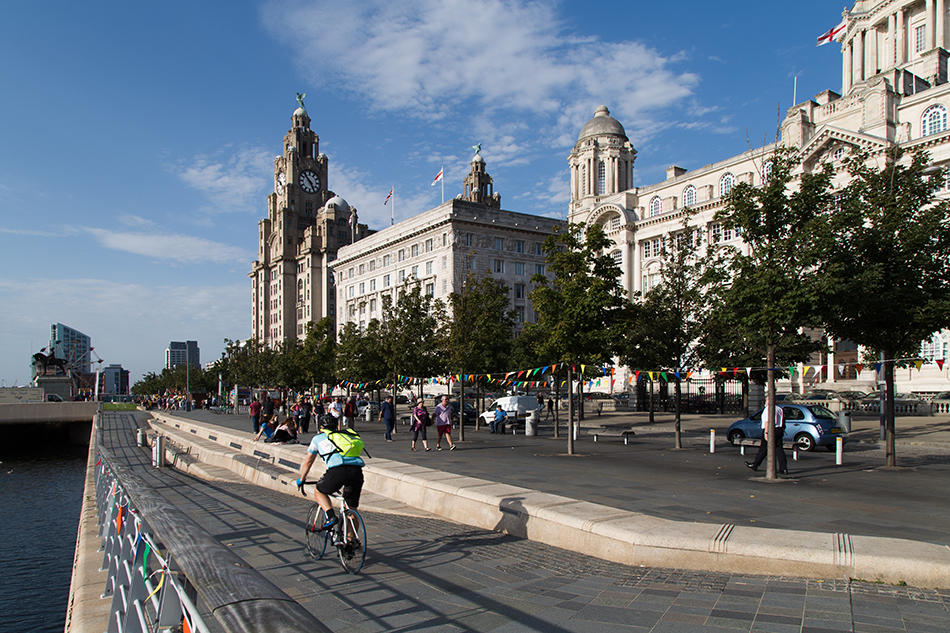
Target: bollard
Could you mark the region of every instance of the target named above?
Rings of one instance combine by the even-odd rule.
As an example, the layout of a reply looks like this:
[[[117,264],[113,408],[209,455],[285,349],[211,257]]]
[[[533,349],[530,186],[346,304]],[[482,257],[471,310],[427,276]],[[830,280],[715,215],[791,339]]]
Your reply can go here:
[[[715,453],[715,429],[710,429],[710,453]]]
[[[843,438],[839,437],[836,440],[836,465],[843,465]]]
[[[152,463],[154,467],[161,468],[165,466],[165,456],[164,451],[165,437],[161,435],[156,435],[153,442],[152,449],[153,447],[152,456]]]
[[[145,429],[139,428],[137,431],[137,445],[140,447],[147,447],[147,440],[146,433]]]
[[[798,461],[798,451],[797,442],[795,446],[793,449],[793,459],[794,461]]]

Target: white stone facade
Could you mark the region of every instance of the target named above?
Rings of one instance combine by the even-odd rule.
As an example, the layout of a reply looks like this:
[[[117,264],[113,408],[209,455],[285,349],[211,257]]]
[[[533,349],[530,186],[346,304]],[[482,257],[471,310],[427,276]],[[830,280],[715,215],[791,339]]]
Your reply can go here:
[[[406,279],[419,281],[424,292],[448,304],[449,295],[457,289],[471,271],[480,277],[489,276],[508,285],[512,306],[520,323],[537,321],[528,294],[533,287],[530,280],[535,273],[546,272],[540,245],[562,221],[500,209],[500,195],[491,192],[491,179],[484,171],[484,161],[477,154],[472,163],[472,170],[465,180],[465,193],[430,210],[381,230],[350,246],[342,247],[331,267],[337,282],[338,327],[350,321],[363,328],[371,319],[382,319],[382,296],[392,296]]]
[[[836,168],[835,187],[847,183],[844,160],[855,149],[869,152],[872,160],[882,162],[884,150],[897,144],[906,150],[927,149],[935,166],[950,165],[950,131],[947,114],[950,109],[947,44],[950,39],[946,0],[859,0],[845,16],[849,25],[841,38],[842,64],[842,94],[828,90],[788,109],[777,144],[799,148],[803,169],[810,171],[829,161]],[[704,232],[705,240],[731,243],[742,249],[741,236],[718,225],[713,219],[729,189],[739,182],[761,185],[775,143],[691,171],[671,165],[663,182],[632,188],[630,175],[636,153],[618,121],[602,106],[584,127],[568,159],[571,172],[570,222],[601,223],[615,242],[614,253],[623,270],[623,285],[628,293],[645,292],[657,282],[661,263],[656,254],[661,238],[681,230],[684,207],[696,212],[690,223]],[[922,370],[897,371],[899,391],[936,391],[950,389],[950,365],[925,364]],[[848,342],[831,342],[828,351],[815,357],[813,365],[827,365],[826,380],[841,381],[836,364],[854,362],[859,354]],[[946,330],[922,345],[925,358],[947,358],[950,336]],[[873,370],[866,370],[855,382],[868,386],[874,380]],[[843,378],[855,379],[853,370]],[[810,377],[797,387],[807,386]]]

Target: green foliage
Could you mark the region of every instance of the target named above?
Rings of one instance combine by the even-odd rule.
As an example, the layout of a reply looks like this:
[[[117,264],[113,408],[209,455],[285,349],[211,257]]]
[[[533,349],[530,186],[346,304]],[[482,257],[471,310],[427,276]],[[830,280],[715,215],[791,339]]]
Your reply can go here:
[[[530,294],[531,302],[539,313],[539,320],[530,335],[538,355],[559,362],[598,364],[606,364],[617,351],[620,332],[626,312],[623,289],[620,284],[621,271],[615,261],[605,251],[613,246],[613,241],[607,237],[600,225],[571,224],[563,229],[559,227],[543,243],[548,269],[554,276],[553,282],[544,275],[535,275],[531,280],[538,285]]]
[[[383,318],[378,327],[379,347],[383,361],[392,374],[415,376],[433,376],[444,373],[446,348],[444,323],[446,318],[443,303],[422,292],[419,283],[408,280],[397,291],[397,297],[395,301],[388,295],[382,297],[382,310]]]
[[[488,276],[479,279],[471,272],[462,282],[458,291],[451,293],[449,300],[453,317],[448,324],[448,368],[455,373],[489,373],[505,370],[513,342],[512,331],[515,325],[515,312],[510,306],[508,286]]]
[[[380,322],[374,318],[369,323],[364,331],[360,331],[359,327],[351,321],[345,325],[339,335],[339,341],[336,350],[336,360],[337,374],[344,379],[356,382],[370,382],[387,378],[388,370],[381,351],[380,328]]]
[[[853,179],[843,193],[838,211],[825,217],[820,283],[817,294],[826,328],[831,334],[883,352],[891,358],[898,356],[917,356],[921,341],[950,324],[950,202],[936,202],[934,195],[946,178],[946,169],[927,175],[928,155],[923,151],[912,154],[910,164],[899,164],[903,154],[896,148],[888,152],[886,164],[880,170],[870,166],[867,155],[855,155],[848,165]]]
[[[800,328],[818,325],[819,315],[813,300],[819,249],[821,218],[833,201],[830,193],[831,167],[826,164],[820,172],[803,174],[793,185],[792,170],[797,160],[792,150],[782,149],[772,156],[770,176],[760,188],[747,183],[737,184],[727,197],[726,206],[715,215],[727,227],[740,230],[749,254],[713,244],[718,258],[727,261],[732,277],[719,286],[715,306],[719,324],[731,324],[733,336],[716,336],[719,344],[733,342],[736,356],[753,351],[759,353],[757,365],[770,353],[788,359],[807,360],[807,355],[796,356],[818,348]],[[708,342],[710,356],[715,348],[711,338]]]

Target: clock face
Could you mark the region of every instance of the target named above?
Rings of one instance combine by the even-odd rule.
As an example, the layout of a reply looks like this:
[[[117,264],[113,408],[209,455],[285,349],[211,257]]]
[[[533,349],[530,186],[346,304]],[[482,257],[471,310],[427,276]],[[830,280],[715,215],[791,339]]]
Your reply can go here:
[[[286,174],[282,171],[278,173],[277,178],[276,192],[280,195],[282,195],[284,187],[286,183]]]
[[[320,178],[316,173],[310,170],[306,170],[300,173],[298,181],[301,188],[306,192],[311,194],[317,192],[320,188]]]

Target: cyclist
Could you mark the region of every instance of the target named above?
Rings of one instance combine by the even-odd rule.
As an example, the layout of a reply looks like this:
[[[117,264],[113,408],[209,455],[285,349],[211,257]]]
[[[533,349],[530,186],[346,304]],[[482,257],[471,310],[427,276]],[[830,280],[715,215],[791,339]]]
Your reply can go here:
[[[322,432],[313,437],[307,451],[307,455],[301,466],[300,477],[295,483],[300,488],[318,455],[326,462],[327,470],[316,484],[314,492],[315,500],[325,512],[327,522],[320,528],[325,530],[334,526],[339,521],[329,496],[342,490],[344,499],[351,508],[358,508],[364,479],[362,469],[365,463],[360,456],[363,448],[363,442],[359,435],[351,428],[338,430],[338,418],[328,415],[319,419]]]

